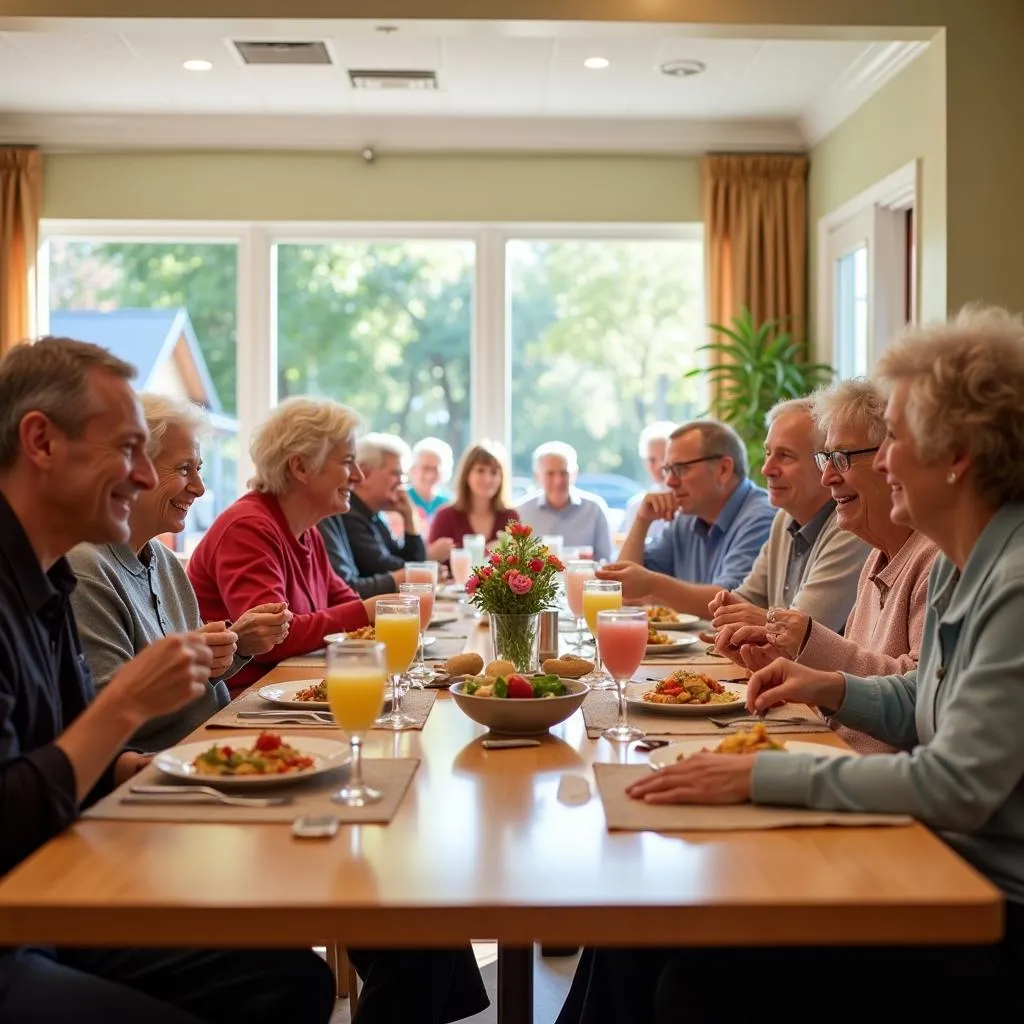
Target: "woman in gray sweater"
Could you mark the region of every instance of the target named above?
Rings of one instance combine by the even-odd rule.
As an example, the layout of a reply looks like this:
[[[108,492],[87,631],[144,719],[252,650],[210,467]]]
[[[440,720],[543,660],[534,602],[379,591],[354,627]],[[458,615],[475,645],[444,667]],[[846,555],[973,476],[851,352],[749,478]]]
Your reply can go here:
[[[752,675],[746,699],[752,712],[789,700],[818,706],[837,721],[909,752],[832,759],[782,751],[743,755],[697,754],[632,785],[630,796],[653,803],[753,803],[911,815],[931,828],[1006,895],[1006,936],[993,946],[754,949],[727,952],[699,950],[596,951],[577,977],[558,1023],[744,1020],[758,1013],[783,976],[797,977],[802,997],[825,1000],[850,992],[873,1021],[942,1018],[965,997],[977,1019],[993,1019],[1007,995],[1017,997],[1024,956],[1024,585],[1024,323],[1003,310],[966,311],[950,324],[911,331],[879,360],[879,375],[891,390],[886,413],[887,436],[875,460],[892,490],[892,518],[931,538],[940,550],[931,573],[918,667],[904,674],[864,677],[818,670],[781,658]],[[729,975],[743,981],[723,995],[719,987],[694,981],[717,975],[716,961],[728,963]]]
[[[198,407],[162,396],[142,394],[140,398],[149,431],[147,452],[157,472],[156,488],[140,493],[130,516],[131,535],[128,544],[79,545],[67,556],[79,581],[71,597],[82,644],[98,690],[104,686],[118,669],[156,639],[177,632],[201,631],[213,651],[215,664],[205,693],[179,712],[149,721],[131,740],[134,746],[149,753],[176,744],[230,699],[224,681],[252,657],[268,650],[287,636],[290,614],[284,604],[255,607],[233,623],[218,622],[203,624],[191,584],[173,552],[155,538],[162,533],[181,533],[191,504],[205,492],[201,477],[200,436],[207,422]]]

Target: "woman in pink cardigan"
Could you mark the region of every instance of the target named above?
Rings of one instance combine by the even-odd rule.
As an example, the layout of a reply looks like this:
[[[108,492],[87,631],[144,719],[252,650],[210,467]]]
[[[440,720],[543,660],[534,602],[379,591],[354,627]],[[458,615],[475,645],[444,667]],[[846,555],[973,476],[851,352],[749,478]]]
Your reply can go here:
[[[769,615],[774,621],[763,627],[737,624],[723,627],[716,636],[716,650],[742,665],[755,671],[781,656],[822,670],[841,670],[863,676],[902,673],[917,665],[924,619],[928,578],[938,548],[920,533],[891,521],[892,497],[884,476],[872,468],[873,457],[885,437],[884,398],[870,381],[857,379],[844,381],[815,397],[815,413],[826,434],[825,451],[815,455],[837,507],[838,526],[860,537],[875,549],[861,572],[855,602],[842,637],[799,610],[772,608]],[[863,753],[887,751],[893,749],[861,733],[837,725],[836,730],[854,749]]]

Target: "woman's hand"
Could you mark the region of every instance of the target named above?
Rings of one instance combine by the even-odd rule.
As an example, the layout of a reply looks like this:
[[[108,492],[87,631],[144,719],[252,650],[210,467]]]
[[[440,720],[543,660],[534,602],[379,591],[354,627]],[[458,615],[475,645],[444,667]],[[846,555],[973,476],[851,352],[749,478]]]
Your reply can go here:
[[[237,647],[237,636],[233,629],[228,629],[224,621],[205,623],[197,632],[210,648],[213,657],[209,674],[212,679],[218,678],[225,673],[232,663]]]
[[[749,801],[751,792],[751,778],[755,756],[748,755],[697,753],[642,779],[628,787],[627,793],[630,797],[652,804],[733,804]]]
[[[709,612],[713,629],[718,630],[727,625],[734,624],[742,624],[758,626],[765,626],[767,614],[766,610],[748,602],[728,591],[720,591],[709,605]]]
[[[245,658],[265,653],[284,640],[288,635],[292,614],[284,601],[259,605],[249,609],[238,619],[233,622],[231,628],[237,636],[237,653]]]
[[[622,587],[622,596],[624,601],[642,601],[650,595],[651,583],[658,574],[638,564],[630,562],[619,562],[606,565],[598,569],[595,573],[596,579],[618,581]]]
[[[767,641],[783,652],[786,657],[795,659],[799,654],[803,646],[811,618],[807,613],[794,609],[775,608],[772,622],[766,624]]]
[[[766,711],[772,707],[785,702],[803,703],[820,708],[838,710],[842,705],[845,695],[845,677],[840,672],[825,672],[809,668],[781,657],[753,674],[747,684],[747,709],[752,713]]]
[[[746,625],[737,623],[723,627],[718,632],[715,639],[715,652],[728,658],[737,664],[753,672],[765,667],[777,658],[786,656],[784,652],[769,642],[765,627]]]

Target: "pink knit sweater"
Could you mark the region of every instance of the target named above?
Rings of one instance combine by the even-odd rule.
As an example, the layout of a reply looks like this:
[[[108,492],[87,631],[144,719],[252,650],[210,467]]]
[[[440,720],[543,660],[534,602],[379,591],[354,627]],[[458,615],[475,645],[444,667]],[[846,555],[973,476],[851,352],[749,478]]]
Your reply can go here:
[[[843,637],[814,621],[806,643],[796,660],[813,668],[862,676],[904,673],[917,665],[925,614],[928,577],[938,550],[932,541],[915,531],[890,561],[880,549],[867,559],[860,576],[855,600]],[[854,749],[862,753],[891,752],[893,748],[862,733],[834,723],[833,728]]]

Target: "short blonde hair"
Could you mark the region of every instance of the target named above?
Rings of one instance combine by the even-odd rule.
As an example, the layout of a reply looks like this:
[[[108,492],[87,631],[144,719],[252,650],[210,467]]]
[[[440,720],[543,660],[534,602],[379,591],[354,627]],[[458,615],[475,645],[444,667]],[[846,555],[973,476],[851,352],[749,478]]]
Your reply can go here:
[[[297,397],[282,402],[255,431],[250,447],[250,454],[255,467],[255,474],[248,484],[255,491],[276,495],[285,494],[293,483],[287,462],[294,456],[302,456],[314,473],[320,470],[332,448],[354,438],[361,425],[358,415],[350,408],[335,401]]]
[[[886,435],[886,426],[884,417],[886,402],[884,394],[874,382],[865,377],[845,379],[817,391],[812,395],[814,415],[822,435],[827,434],[830,428],[837,424],[846,425],[864,431],[870,443],[881,445]]]
[[[994,508],[1009,502],[1024,500],[1024,412],[1024,320],[997,307],[966,307],[950,322],[919,328],[908,328],[880,358],[876,375],[887,386],[908,381],[907,422],[921,458],[928,463],[962,446],[972,457],[974,485],[980,498]]]
[[[161,452],[167,432],[173,426],[178,426],[198,439],[202,437],[208,432],[209,422],[202,407],[192,402],[163,395],[143,392],[137,396],[144,413],[149,433],[146,448],[147,455],[152,459],[156,458]]]

